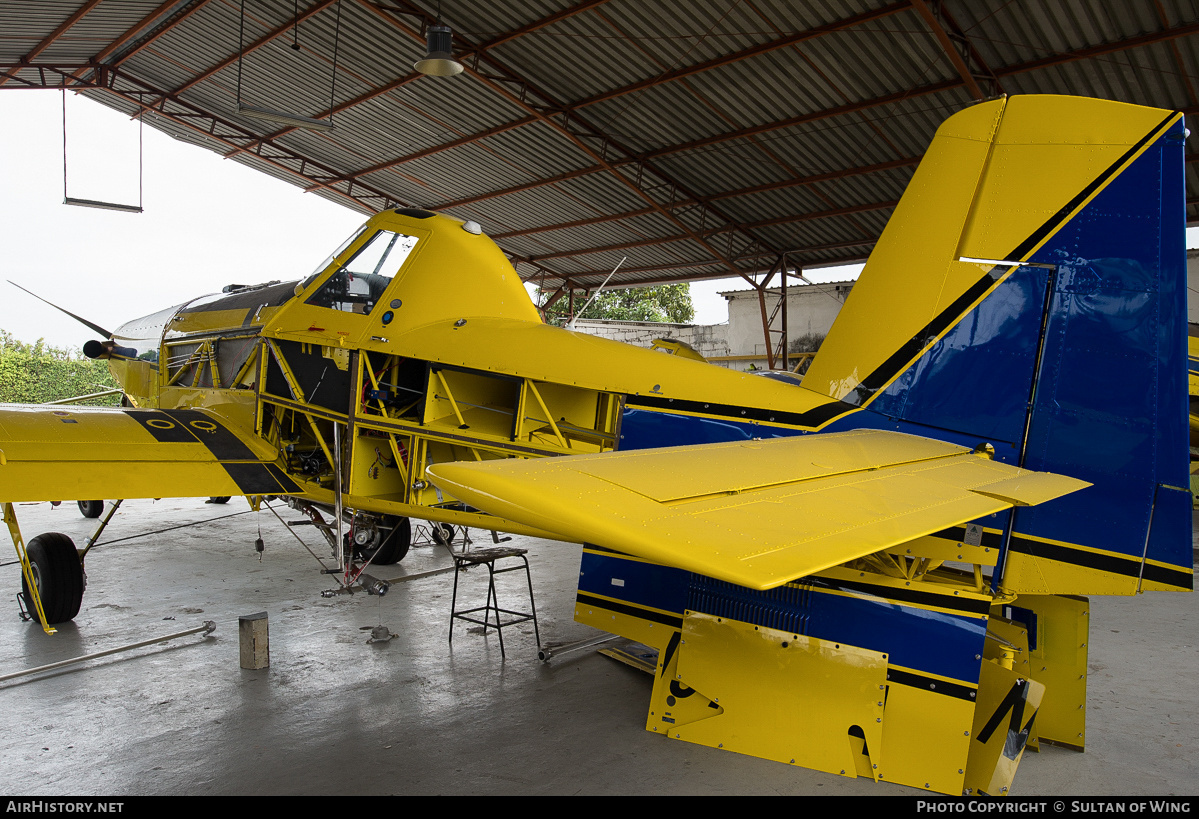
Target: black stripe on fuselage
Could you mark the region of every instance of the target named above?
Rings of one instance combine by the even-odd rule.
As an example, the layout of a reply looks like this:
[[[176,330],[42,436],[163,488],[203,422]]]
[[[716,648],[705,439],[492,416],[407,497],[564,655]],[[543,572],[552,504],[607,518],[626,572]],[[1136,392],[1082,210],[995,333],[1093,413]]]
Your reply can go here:
[[[674,628],[682,629],[682,617],[593,596],[579,591],[576,596],[576,603],[593,607],[600,608],[654,622]]]
[[[965,543],[966,531],[966,526],[959,526],[945,529],[930,535],[940,539],[946,539],[958,544]],[[990,548],[999,549],[1002,545],[1003,535],[999,532],[990,532],[983,530],[981,537],[980,545]]]
[[[804,583],[811,583],[819,592],[820,588],[857,592],[881,598],[891,602],[952,610],[971,615],[983,615],[989,612],[991,601],[987,599],[972,599],[899,588],[883,585],[837,579],[817,575],[797,582]]]
[[[907,686],[968,701],[975,701],[975,689],[967,685],[931,677],[921,674],[888,667],[887,674],[888,683]],[[576,598],[576,603],[635,617],[665,625],[675,629],[682,629],[682,618],[634,606],[619,603],[579,592]],[[676,631],[672,638],[662,662],[663,669],[669,664],[670,656],[678,644],[680,632]]]
[[[889,667],[887,673],[887,679],[889,683],[907,686],[972,702],[976,699],[976,690],[970,686],[951,682]]]
[[[1055,230],[1079,208],[1083,202],[1119,172],[1123,166],[1128,162],[1152,140],[1160,136],[1166,126],[1178,116],[1178,112],[1171,112],[1117,160],[1106,169],[1069,202],[1013,250],[1005,259],[1020,259],[1031,251],[1047,236]]]
[[[743,422],[773,423],[782,425],[815,428],[847,412],[858,409],[854,405],[840,401],[829,401],[812,409],[799,413],[729,404],[686,400],[647,395],[628,395],[625,406],[635,408],[639,407],[668,412],[673,411]]]
[[[1010,545],[1011,551],[1035,557],[1047,559],[1132,578],[1143,577],[1148,580],[1187,589],[1192,588],[1193,576],[1184,570],[1164,567],[1145,562],[1142,573],[1142,561],[1136,557],[1101,554],[1071,547],[1065,544],[1051,543],[1013,535]]]

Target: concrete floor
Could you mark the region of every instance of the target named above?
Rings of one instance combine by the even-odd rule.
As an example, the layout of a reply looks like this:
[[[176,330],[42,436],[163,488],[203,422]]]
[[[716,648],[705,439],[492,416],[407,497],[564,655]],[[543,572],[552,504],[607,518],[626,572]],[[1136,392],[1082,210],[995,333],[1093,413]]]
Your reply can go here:
[[[216,621],[218,631],[99,659],[68,669],[0,683],[0,709],[10,726],[0,737],[0,791],[6,795],[373,794],[725,794],[917,795],[914,789],[828,775],[666,739],[643,730],[651,677],[589,650],[540,663],[530,624],[506,631],[507,661],[502,661],[494,632],[485,638],[459,623],[452,648],[446,642],[453,574],[445,573],[393,585],[387,597],[320,597],[333,583],[270,512],[250,512],[174,531],[100,546],[88,557],[88,589],[79,618],[51,637],[16,618],[17,567],[7,565],[0,578],[8,615],[0,619],[0,675]],[[1051,748],[1025,756],[1013,788],[1014,795],[1185,795],[1199,793],[1199,702],[1192,690],[1199,673],[1195,634],[1199,596],[1161,593],[1129,598],[1093,599],[1087,753]],[[580,547],[517,537],[529,551],[543,642],[576,642],[597,633],[571,619]],[[243,499],[223,507],[184,500],[127,502],[114,519],[107,540],[247,510]],[[80,543],[94,526],[70,505],[19,505],[19,520],[26,539],[44,531],[62,531]],[[260,672],[240,669],[237,617],[264,610],[269,612],[271,667]],[[424,545],[381,577],[421,572],[450,565],[444,550]],[[387,643],[368,645],[369,629],[382,623],[401,636]],[[309,528],[297,530],[319,555],[328,551]],[[260,528],[267,548],[260,561],[252,546]],[[464,579],[484,589],[487,576],[480,569]],[[523,596],[509,591],[500,600],[516,609]]]

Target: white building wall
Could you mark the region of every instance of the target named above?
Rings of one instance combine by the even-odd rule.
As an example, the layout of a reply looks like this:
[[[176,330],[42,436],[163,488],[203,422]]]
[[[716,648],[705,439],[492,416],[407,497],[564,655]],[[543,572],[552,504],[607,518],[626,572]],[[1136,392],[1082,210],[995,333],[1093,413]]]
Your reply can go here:
[[[788,337],[793,340],[808,333],[827,334],[853,286],[853,281],[826,284],[789,286],[787,297],[788,323]],[[722,292],[729,301],[729,343],[733,355],[753,355],[762,357],[761,366],[765,366],[766,346],[761,307],[756,290]],[[771,330],[782,331],[782,310],[778,308],[781,297],[781,288],[769,288],[765,295],[767,317],[773,316]],[[780,332],[773,332],[770,337],[777,350]]]
[[[577,331],[612,339],[643,347],[651,347],[655,339],[667,338],[686,343],[706,358],[729,356],[728,324],[702,325],[585,319],[579,319],[575,327]]]

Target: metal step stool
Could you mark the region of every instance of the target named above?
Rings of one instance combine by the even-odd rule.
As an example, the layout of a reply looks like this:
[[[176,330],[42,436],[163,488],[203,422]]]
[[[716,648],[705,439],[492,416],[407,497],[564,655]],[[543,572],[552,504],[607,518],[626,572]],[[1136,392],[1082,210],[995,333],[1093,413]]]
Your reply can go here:
[[[538,647],[540,643],[533,591],[526,549],[513,547],[495,546],[463,552],[451,552],[456,568],[450,621],[449,642],[452,643],[454,620],[458,619],[484,626],[484,636],[489,628],[495,628],[499,636],[501,656],[505,657],[502,629],[532,620]],[[518,570],[526,571],[531,611],[525,612],[499,608],[496,594],[495,575]],[[486,605],[459,611],[456,607],[459,574],[466,569],[478,565],[485,565],[489,572],[488,595]],[[523,563],[496,569],[495,562],[518,557]],[[485,612],[482,621],[473,616],[479,612]],[[510,619],[502,622],[500,614],[507,615]],[[494,611],[494,622],[490,621]]]

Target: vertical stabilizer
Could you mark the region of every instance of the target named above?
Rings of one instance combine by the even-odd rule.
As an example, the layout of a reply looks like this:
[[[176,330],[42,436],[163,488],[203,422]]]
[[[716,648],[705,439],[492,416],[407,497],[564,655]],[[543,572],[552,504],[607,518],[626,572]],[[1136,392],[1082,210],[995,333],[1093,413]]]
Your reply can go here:
[[[1039,507],[1017,510],[1005,528],[1000,575],[1006,589],[1047,594],[1130,593],[1151,588],[1191,588],[1187,432],[1183,123],[1178,113],[1092,99],[1029,96],[983,103],[950,118],[939,131],[803,385],[884,416],[897,428],[962,441],[962,436],[992,443],[999,460],[1091,481],[1094,487]]]

